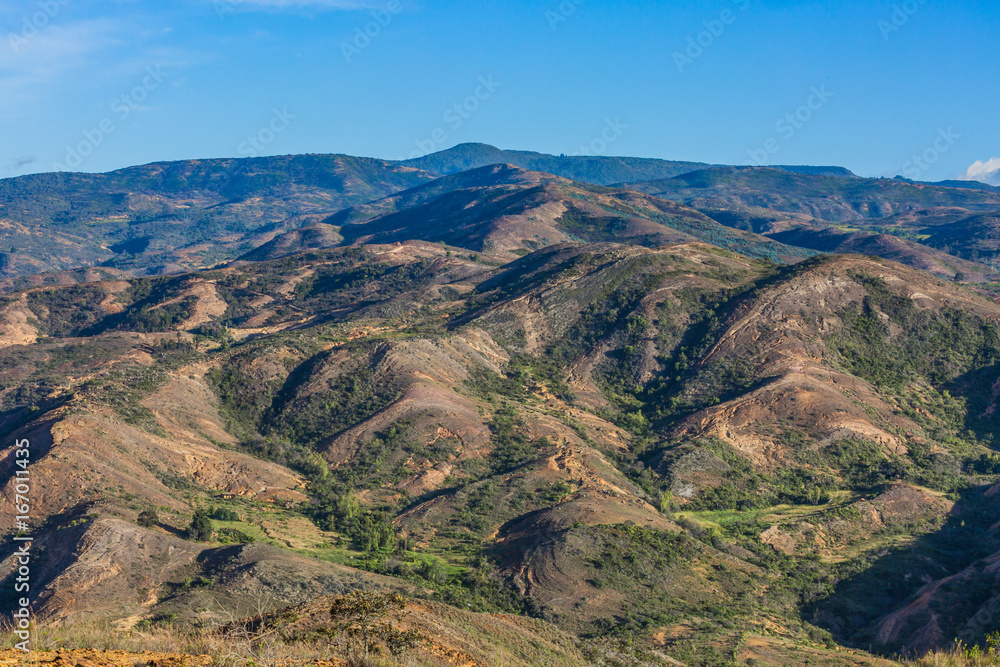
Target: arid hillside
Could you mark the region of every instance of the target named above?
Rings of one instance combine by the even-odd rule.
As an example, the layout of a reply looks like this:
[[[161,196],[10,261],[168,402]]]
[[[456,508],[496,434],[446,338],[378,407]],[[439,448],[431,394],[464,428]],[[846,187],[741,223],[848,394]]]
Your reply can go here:
[[[996,626],[1000,464],[1000,299],[991,245],[999,202],[996,192],[857,177],[836,169],[745,169],[598,158],[586,161],[501,152],[528,167],[578,174],[581,181],[490,161],[495,152],[468,146],[415,166],[336,155],[158,164],[102,175],[47,175],[2,182],[0,203],[11,234],[52,232],[52,246],[24,245],[0,256],[0,469],[1,598],[15,602],[19,440],[30,442],[31,603],[45,631],[79,639],[102,627],[112,649],[180,654],[210,650],[223,628],[297,629],[296,656],[314,637],[349,637],[321,608],[354,593],[404,597],[409,620],[392,627],[426,633],[429,643],[405,646],[416,664],[531,664],[532,649],[564,665],[884,664],[892,657],[985,642]],[[594,184],[619,173],[662,180],[612,187]],[[322,657],[335,665],[351,652],[339,649]],[[184,648],[160,639],[185,636]]]
[[[696,242],[651,248],[613,243],[556,243],[504,264],[448,244],[410,241],[313,250],[186,275],[35,288],[8,296],[0,311],[3,437],[31,440],[38,558],[33,601],[41,619],[67,625],[98,618],[130,626],[181,620],[203,628],[231,617],[362,589],[397,590],[426,603],[531,616],[578,637],[635,637],[646,649],[692,665],[751,659],[802,665],[840,641],[890,650],[942,646],[954,635],[977,639],[991,604],[936,617],[934,629],[899,634],[899,620],[919,613],[911,594],[939,605],[944,592],[917,593],[924,580],[867,576],[896,558],[951,577],[992,554],[943,557],[940,543],[1000,517],[978,498],[1000,470],[993,466],[1000,307],[961,286],[892,262],[859,256],[822,256],[787,267]],[[7,449],[5,498],[13,499],[13,449]],[[973,581],[963,574],[934,589],[942,592]],[[207,518],[208,533],[197,532],[198,515]],[[0,521],[13,525],[9,502]]]

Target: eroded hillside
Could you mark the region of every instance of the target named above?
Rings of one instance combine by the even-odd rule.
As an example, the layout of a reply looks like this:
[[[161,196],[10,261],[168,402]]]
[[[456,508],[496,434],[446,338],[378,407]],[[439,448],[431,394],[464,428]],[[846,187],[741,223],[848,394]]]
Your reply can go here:
[[[599,242],[555,242],[512,261],[440,242],[409,241],[327,248],[322,227],[316,249],[184,275],[41,287],[9,295],[0,309],[0,423],[5,439],[30,438],[40,565],[34,604],[42,617],[68,622],[87,616],[153,623],[180,616],[203,626],[258,605],[274,608],[360,587],[382,587],[476,611],[532,615],[582,637],[635,636],[645,647],[692,665],[758,659],[803,665],[840,641],[887,651],[938,646],[959,634],[975,641],[988,625],[992,598],[966,609],[952,600],[992,571],[993,533],[973,552],[950,556],[942,544],[962,544],[1000,519],[985,490],[999,479],[995,452],[1000,307],[961,286],[888,261],[858,256],[817,257],[788,267],[697,242],[651,247]],[[883,575],[897,563],[920,563],[921,578]],[[5,450],[5,499],[12,499],[12,448]],[[188,531],[199,508],[209,517],[208,535]],[[936,625],[900,631],[929,614]],[[0,508],[4,526],[12,525],[9,501]]]

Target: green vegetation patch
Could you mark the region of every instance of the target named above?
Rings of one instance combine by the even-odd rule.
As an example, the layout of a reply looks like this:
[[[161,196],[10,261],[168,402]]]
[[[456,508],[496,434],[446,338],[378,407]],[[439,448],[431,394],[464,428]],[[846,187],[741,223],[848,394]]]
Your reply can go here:
[[[906,383],[924,379],[935,387],[953,382],[969,370],[1000,364],[1000,333],[996,325],[968,312],[949,307],[938,310],[917,308],[912,299],[900,296],[891,290],[882,279],[856,273],[853,278],[865,287],[868,294],[860,305],[853,304],[840,313],[844,325],[843,329],[826,337],[827,345],[838,354],[849,371],[884,389],[900,391]],[[891,332],[890,323],[898,326],[897,333]]]
[[[74,285],[49,289],[32,291],[27,294],[27,302],[38,321],[41,334],[53,337],[62,337],[79,336],[104,318],[105,313],[101,305],[108,295],[100,287],[92,285]]]

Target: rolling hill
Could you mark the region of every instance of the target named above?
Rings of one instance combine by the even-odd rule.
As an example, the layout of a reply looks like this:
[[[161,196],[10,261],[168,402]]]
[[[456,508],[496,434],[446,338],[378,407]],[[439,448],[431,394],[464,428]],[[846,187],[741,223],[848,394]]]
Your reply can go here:
[[[410,167],[442,175],[449,175],[498,164],[510,164],[525,170],[549,173],[576,181],[600,185],[607,185],[669,178],[709,166],[702,163],[672,161],[642,158],[593,156],[556,156],[526,151],[502,150],[486,144],[467,143],[422,157],[409,160],[402,163]]]
[[[900,559],[929,559],[928,571],[956,566],[927,549],[960,517],[979,526],[995,514],[974,501],[978,486],[995,478],[990,466],[996,396],[988,393],[1000,360],[999,307],[961,288],[891,262],[856,256],[822,257],[785,267],[695,242],[658,248],[606,243],[557,243],[502,265],[473,260],[452,245],[410,241],[324,249],[182,276],[39,288],[8,297],[3,309],[4,435],[32,440],[42,552],[36,607],[43,617],[70,622],[84,613],[113,618],[161,619],[215,599],[222,607],[203,622],[263,599],[270,607],[365,586],[388,587],[477,610],[530,613],[578,636],[636,635],[649,647],[690,664],[716,664],[727,655],[747,656],[740,637],[782,636],[785,665],[806,659],[809,644],[885,636],[885,649],[939,644],[932,635],[877,634],[922,582],[888,578],[861,614],[838,615],[837,592],[868,572],[842,568],[898,549]],[[182,539],[192,511],[224,507],[209,544]],[[119,590],[97,585],[109,571],[125,572],[133,583]],[[970,618],[956,612],[943,632],[976,633]],[[143,508],[160,513],[152,529],[134,524]],[[154,557],[135,559],[130,543]]]
[[[750,255],[780,261],[798,259],[810,254],[750,233],[730,229],[689,208],[626,190],[597,188],[536,172],[528,172],[502,164],[465,172],[357,209],[348,209],[326,220],[331,224],[345,223],[339,229],[346,243],[383,243],[419,239],[459,246],[508,260],[540,247],[571,241],[599,242],[620,241],[652,247],[673,243],[701,240]],[[447,193],[432,199],[427,196],[441,188]],[[374,211],[397,209],[369,219]]]
[[[208,266],[236,257],[281,231],[293,229],[351,205],[369,201],[432,179],[431,174],[377,160],[339,156],[295,156],[271,158],[204,160],[154,164],[103,174],[44,174],[0,180],[0,230],[4,252],[0,253],[0,276],[12,278],[98,265],[139,275],[171,273]]]
[[[496,163],[453,174],[361,158],[306,156],[154,165],[98,176],[64,175],[5,182],[4,216],[28,229],[73,231],[84,248],[116,238],[115,261],[80,256],[62,266],[38,250],[39,274],[20,278],[15,264],[0,296],[0,415],[4,600],[13,605],[18,543],[13,539],[18,489],[16,439],[31,442],[32,604],[43,626],[84,629],[95,623],[148,637],[183,630],[207,641],[234,623],[280,629],[296,647],[339,632],[323,608],[355,590],[404,594],[402,626],[430,636],[409,658],[421,664],[476,664],[500,654],[511,664],[531,664],[532,650],[554,664],[715,665],[885,664],[896,655],[982,641],[995,628],[999,509],[1000,305],[987,297],[993,273],[994,193],[856,178],[829,170],[708,169],[638,186],[667,198]],[[141,197],[169,214],[144,218]],[[215,233],[195,228],[219,215]]]
[[[984,212],[1000,209],[1000,195],[996,191],[936,186],[891,179],[867,179],[827,175],[797,174],[773,168],[742,168],[724,167],[700,170],[668,179],[642,183],[630,183],[630,187],[656,196],[674,200],[699,209],[706,208],[737,211],[755,207],[788,214],[802,215],[832,223],[862,222],[934,207],[959,207],[969,211]]]
[[[642,158],[595,155],[551,155],[527,151],[504,150],[485,144],[467,143],[421,157],[403,161],[405,165],[442,175],[448,175],[498,164],[510,164],[529,171],[538,171],[553,174],[575,181],[599,185],[625,184],[666,179],[711,167],[705,163]],[[796,173],[820,175],[853,176],[850,171],[842,167],[822,166],[774,166],[775,169]]]
[[[881,233],[845,231],[837,228],[813,227],[796,227],[783,232],[768,234],[769,238],[794,246],[807,248],[828,253],[850,253],[872,255],[896,261],[928,272],[943,278],[978,283],[996,281],[1000,276],[997,271],[990,266],[965,260],[955,255],[936,249],[925,243],[921,243],[899,236]]]

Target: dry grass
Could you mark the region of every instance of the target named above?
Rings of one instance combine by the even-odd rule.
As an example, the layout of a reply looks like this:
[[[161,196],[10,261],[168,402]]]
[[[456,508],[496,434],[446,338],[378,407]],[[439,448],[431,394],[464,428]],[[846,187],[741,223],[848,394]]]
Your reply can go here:
[[[917,660],[904,662],[905,667],[1000,667],[1000,651],[997,646],[995,634],[990,636],[990,648],[984,650],[976,646],[971,647],[958,643],[949,650],[930,653]]]
[[[457,664],[479,664],[494,667],[574,667],[608,662],[597,658],[607,653],[595,645],[586,657],[577,639],[537,620],[475,613],[428,601],[408,601],[396,594],[356,592],[343,597],[326,596],[276,612],[269,610],[263,600],[258,600],[256,612],[239,617],[224,612],[230,622],[199,628],[181,624],[144,622],[124,628],[121,621],[90,619],[71,624],[39,624],[33,627],[31,648],[35,651],[107,651],[128,654],[152,654],[183,662],[185,657],[200,656],[196,663],[218,667],[272,667],[309,664],[357,667],[452,667]],[[0,624],[0,650],[13,648],[16,641],[10,627]],[[642,661],[613,660],[608,664],[621,665],[648,664]],[[97,662],[111,667],[106,655]]]
[[[214,667],[287,667],[291,665],[321,664],[329,666],[360,667],[439,667],[444,662],[419,652],[401,656],[366,655],[358,646],[350,650],[329,641],[305,642],[283,640],[277,633],[231,632],[225,635],[215,631],[199,630],[166,624],[160,624],[146,628],[121,630],[112,622],[93,620],[70,625],[44,625],[32,627],[32,647],[33,651],[79,650],[120,651],[133,654],[153,653],[177,656],[210,656]],[[1000,651],[957,645],[948,650],[933,652],[921,658],[888,663],[902,667],[1000,667]],[[622,657],[622,662],[607,662],[607,652],[601,651],[601,658],[591,654],[590,659],[559,661],[559,665],[636,664],[651,664]],[[493,655],[495,667],[520,667],[527,663],[498,649]],[[17,640],[12,637],[9,623],[0,626],[0,650],[12,649]]]
[[[221,667],[270,667],[321,662],[352,667],[420,667],[423,663],[410,656],[389,659],[378,656],[368,656],[360,652],[348,651],[329,642],[287,642],[275,633],[256,634],[251,632],[222,634],[214,632],[196,630],[165,624],[143,629],[121,630],[111,623],[102,621],[90,621],[67,626],[33,626],[32,631],[31,647],[33,651],[77,650],[82,649],[136,653],[146,652],[195,656],[204,655],[211,656],[214,665]],[[15,642],[7,626],[0,629],[4,639],[0,644],[0,649],[13,649]]]
[[[192,665],[219,667],[289,667],[303,665],[319,665],[323,667],[452,667],[463,664],[488,665],[492,667],[580,667],[604,665],[620,667],[661,666],[676,664],[665,659],[645,660],[611,647],[593,646],[586,656],[570,649],[554,652],[551,646],[516,647],[507,645],[496,637],[474,637],[485,655],[473,659],[458,652],[418,649],[400,656],[366,654],[358,643],[348,646],[330,641],[301,642],[284,640],[275,633],[230,633],[225,635],[213,630],[196,630],[163,624],[144,629],[120,630],[112,622],[88,621],[69,626],[36,626],[32,628],[32,651],[37,653],[51,651],[108,651],[108,655],[90,652],[81,663],[93,667],[120,667],[132,664],[129,657],[109,652],[135,655],[135,664]],[[0,662],[15,654],[8,626],[0,628]],[[475,635],[484,628],[462,625],[455,630]],[[62,654],[66,660],[73,660],[72,654]],[[208,656],[202,661],[189,656]],[[538,637],[525,637],[527,643]]]
[[[183,660],[184,656],[210,656],[213,667],[284,667],[319,664],[326,667],[442,667],[455,664],[453,656],[418,649],[403,655],[367,654],[357,641],[349,646],[330,641],[286,641],[276,633],[231,632],[224,634],[210,630],[199,630],[162,623],[148,628],[121,630],[114,623],[94,620],[67,626],[57,625],[32,626],[32,652],[88,650],[117,651],[132,654],[159,654]],[[586,660],[570,653],[554,657],[539,647],[540,662],[524,658],[523,652],[499,645],[492,645],[488,664],[492,667],[525,667],[540,664],[564,667],[572,667],[605,663]],[[17,640],[13,639],[8,626],[0,628],[0,651],[13,649]],[[88,656],[90,667],[102,667],[101,657]],[[622,665],[636,665],[640,662],[623,660],[609,664]],[[490,642],[491,638],[481,638],[482,642]]]

